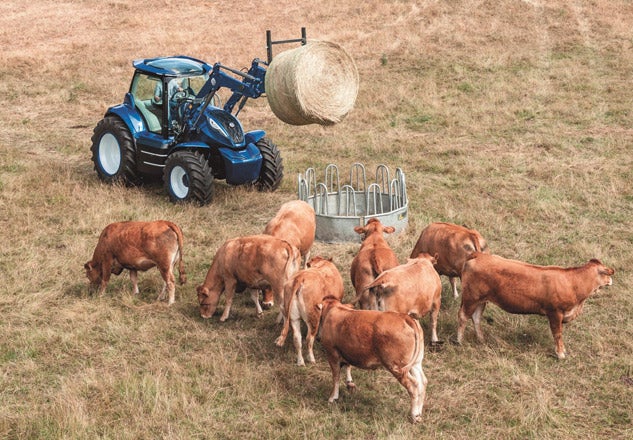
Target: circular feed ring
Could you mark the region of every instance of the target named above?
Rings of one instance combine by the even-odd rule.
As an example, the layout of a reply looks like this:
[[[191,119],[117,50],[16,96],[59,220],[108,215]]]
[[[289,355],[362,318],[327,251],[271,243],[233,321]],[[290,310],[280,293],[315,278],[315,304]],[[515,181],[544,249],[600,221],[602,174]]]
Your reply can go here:
[[[357,226],[364,226],[370,218],[378,218],[383,225],[395,227],[397,233],[401,232],[408,224],[408,202],[404,174],[400,168],[396,168],[395,177],[391,180],[388,168],[384,165],[377,165],[374,183],[367,181],[365,167],[358,162],[351,166],[348,183],[341,184],[338,167],[332,163],[326,166],[323,182],[317,182],[315,168],[308,168],[304,174],[298,176],[298,198],[305,201],[315,208],[316,218],[316,240],[327,242],[360,241],[360,236],[353,229]]]

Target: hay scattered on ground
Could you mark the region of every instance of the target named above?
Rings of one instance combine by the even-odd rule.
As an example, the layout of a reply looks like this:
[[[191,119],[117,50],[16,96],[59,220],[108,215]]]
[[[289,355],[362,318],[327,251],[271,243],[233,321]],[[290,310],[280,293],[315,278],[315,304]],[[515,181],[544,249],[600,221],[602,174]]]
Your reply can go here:
[[[359,75],[354,61],[342,47],[334,43],[322,41],[312,41],[307,44],[281,53],[274,57],[267,70],[265,81],[265,88],[269,104],[274,114],[283,121],[292,125],[305,125],[309,124],[332,125],[340,122],[354,106],[359,87]]]

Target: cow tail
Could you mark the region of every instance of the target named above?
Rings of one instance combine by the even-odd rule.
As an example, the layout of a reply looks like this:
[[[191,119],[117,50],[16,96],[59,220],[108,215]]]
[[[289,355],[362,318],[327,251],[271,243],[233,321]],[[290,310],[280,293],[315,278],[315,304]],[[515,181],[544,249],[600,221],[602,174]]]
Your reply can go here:
[[[169,226],[175,233],[177,237],[178,247],[178,263],[179,279],[179,283],[182,285],[186,283],[187,279],[186,273],[184,268],[183,257],[183,241],[184,241],[182,232],[179,226],[173,223],[170,223]]]
[[[424,345],[423,332],[419,322],[420,321],[411,317],[410,322],[414,323],[411,326],[414,331],[414,350],[413,354],[409,363],[402,368],[402,374],[408,374],[410,369],[417,363],[421,362],[423,358],[424,354]]]
[[[292,284],[292,293],[285,299],[283,307],[284,307],[284,313],[285,317],[280,335],[276,341],[276,346],[282,347],[286,339],[289,332],[290,320],[290,312],[293,300],[299,295],[303,287],[303,283],[302,282],[296,290],[295,287],[295,283],[293,279]]]

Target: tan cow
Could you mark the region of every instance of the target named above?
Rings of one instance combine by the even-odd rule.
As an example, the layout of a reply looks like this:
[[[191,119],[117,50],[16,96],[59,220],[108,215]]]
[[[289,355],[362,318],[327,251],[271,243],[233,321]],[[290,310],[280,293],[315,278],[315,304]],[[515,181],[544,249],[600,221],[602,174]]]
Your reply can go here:
[[[259,289],[271,288],[277,301],[281,303],[283,296],[283,285],[299,269],[301,258],[298,249],[286,242],[266,234],[262,234],[235,238],[228,240],[219,248],[209,269],[203,283],[197,287],[197,294],[200,307],[200,313],[203,318],[210,318],[215,312],[221,295],[226,291],[226,304],[220,319],[223,323],[228,317],[236,289],[240,292],[247,288],[251,289],[251,296],[256,305],[258,316],[262,316],[262,311],[259,301]]]
[[[166,291],[169,295],[168,304],[173,304],[175,300],[175,286],[174,267],[178,262],[179,280],[182,285],[187,281],[182,258],[183,238],[181,229],[175,224],[168,221],[160,220],[147,222],[134,222],[130,221],[113,223],[106,226],[100,235],[99,239],[91,260],[84,264],[84,269],[92,286],[99,285],[99,295],[104,293],[111,274],[119,275],[124,269],[128,269],[135,294],[139,293],[137,271],[145,271],[153,267],[157,266],[165,283],[158,300],[165,299]]]
[[[383,312],[371,310],[355,310],[349,305],[344,305],[334,298],[326,298],[323,302],[319,334],[321,343],[326,352],[333,377],[333,388],[328,402],[334,402],[339,396],[340,371],[342,366],[346,367],[346,384],[350,392],[356,391],[351,375],[351,366],[366,369],[386,368],[405,388],[411,399],[410,417],[414,423],[420,421],[426,392],[427,380],[422,369],[422,362],[424,354],[424,341],[423,332],[418,321],[407,315],[394,312]]]
[[[457,278],[461,277],[461,273],[464,263],[474,251],[488,253],[487,243],[478,231],[457,225],[448,223],[436,222],[429,225],[423,230],[409,257],[414,258],[421,253],[427,253],[431,255],[437,255],[437,263],[434,267],[440,275],[448,276],[453,291],[454,299],[459,296],[457,288]]]
[[[605,266],[598,259],[593,259],[581,267],[565,268],[554,266],[539,266],[482,253],[476,253],[465,263],[462,275],[463,288],[461,306],[458,316],[457,342],[461,344],[467,320],[472,318],[478,340],[483,342],[483,336],[480,326],[480,320],[487,302],[493,303],[510,313],[521,314],[535,314],[547,316],[555,343],[555,350],[559,359],[565,358],[566,352],[562,337],[562,324],[572,321],[581,313],[585,300],[603,286],[611,286],[614,270]]]
[[[291,325],[293,332],[293,340],[297,355],[297,365],[301,366],[305,365],[302,354],[301,319],[307,324],[306,340],[308,351],[308,361],[315,364],[313,349],[314,342],[318,329],[320,314],[315,308],[327,295],[341,300],[344,295],[344,287],[341,275],[336,266],[332,263],[332,259],[327,259],[317,256],[308,261],[308,268],[300,271],[287,281],[284,287],[284,301],[283,314],[285,319],[282,331],[276,342],[276,346],[283,347]]]
[[[304,259],[304,268],[307,267],[307,263],[310,256],[310,250],[315,239],[316,227],[316,217],[315,212],[312,206],[306,202],[301,200],[294,200],[282,204],[279,210],[276,214],[267,224],[263,232],[264,233],[286,241],[297,248]],[[270,290],[266,289],[263,293],[263,300],[262,305],[266,308],[271,308],[274,304],[274,296]]]
[[[407,314],[417,319],[424,318],[430,311],[431,344],[435,346],[439,341],[437,335],[437,322],[440,309],[442,285],[440,278],[434,267],[436,259],[427,253],[422,253],[416,258],[408,259],[407,263],[392,268],[383,272],[366,288],[371,296],[375,297],[375,301],[378,306],[378,310],[391,311]]]
[[[363,238],[358,254],[353,259],[351,264],[350,273],[352,284],[356,292],[356,296],[354,303],[358,303],[362,309],[377,309],[376,305],[369,296],[365,288],[382,272],[397,266],[399,262],[396,255],[388,244],[383,235],[395,232],[395,228],[391,226],[385,226],[376,218],[369,219],[364,227],[357,226],[353,229]]]

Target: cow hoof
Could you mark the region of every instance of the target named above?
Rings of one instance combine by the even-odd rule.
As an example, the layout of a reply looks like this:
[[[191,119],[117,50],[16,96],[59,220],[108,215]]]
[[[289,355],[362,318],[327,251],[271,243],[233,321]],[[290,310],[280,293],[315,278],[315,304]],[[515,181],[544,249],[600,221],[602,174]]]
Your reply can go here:
[[[416,424],[421,422],[422,420],[422,415],[420,414],[415,414],[417,415],[412,415],[412,420],[411,420],[413,424]]]
[[[296,365],[300,367],[305,366],[305,363],[303,359],[299,360],[298,359]]]
[[[349,381],[351,382],[346,382],[346,386],[349,393],[352,394],[356,392],[356,386],[353,382]]]
[[[276,346],[280,347],[284,347],[283,346],[285,342],[285,338],[282,338],[280,335],[276,340],[275,342]]]
[[[430,345],[429,346],[429,351],[432,352],[437,352],[441,351],[444,341],[432,341]]]
[[[263,318],[263,312],[258,312],[257,314],[257,318],[259,319]]]

